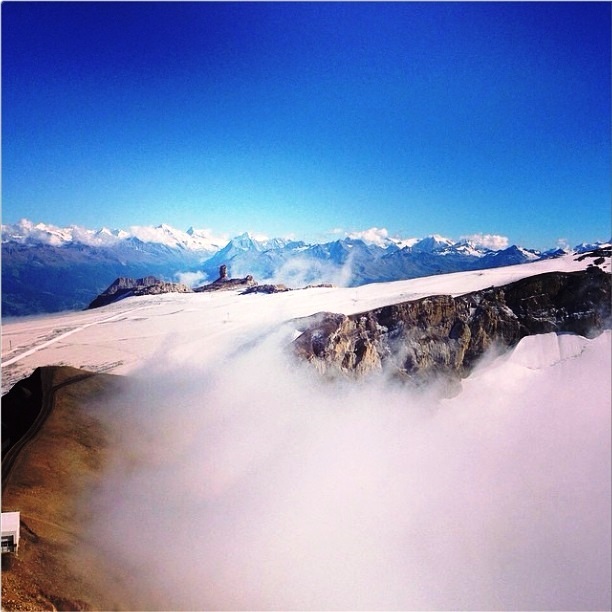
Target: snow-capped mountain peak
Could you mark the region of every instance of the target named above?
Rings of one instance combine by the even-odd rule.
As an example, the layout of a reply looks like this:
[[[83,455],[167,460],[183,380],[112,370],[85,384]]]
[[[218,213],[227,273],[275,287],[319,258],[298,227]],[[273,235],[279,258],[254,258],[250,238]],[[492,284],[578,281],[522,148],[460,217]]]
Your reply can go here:
[[[437,234],[433,234],[422,239],[417,242],[412,246],[412,250],[416,252],[431,252],[440,251],[453,246],[453,241]]]
[[[359,240],[367,245],[372,245],[384,248],[396,243],[396,241],[389,237],[387,229],[383,228],[373,227],[363,231],[352,232],[347,234],[347,239],[355,241],[355,240]]]
[[[260,251],[264,250],[263,244],[254,239],[247,231],[241,234],[232,238],[223,250],[227,249],[229,251],[249,251],[251,250]]]
[[[458,253],[468,256],[478,257],[482,257],[489,249],[478,248],[474,243],[474,242],[468,239],[463,239],[453,245],[454,250]]]
[[[593,243],[589,243],[583,242],[575,246],[573,250],[577,253],[584,253],[584,252],[602,248],[606,247],[610,247],[612,242],[612,238],[607,241],[597,241]]]
[[[524,257],[528,261],[534,261],[540,258],[541,254],[540,252],[532,249],[528,249],[515,245],[513,245],[501,252],[511,253],[515,253],[519,254]]]
[[[170,248],[194,251],[203,251],[211,253],[218,251],[224,238],[216,239],[209,230],[196,230],[190,228],[191,231],[182,231],[165,224],[161,224],[157,226],[133,226],[129,228],[128,237],[137,239],[146,243],[153,243],[163,245]]]
[[[95,230],[88,229],[75,225],[63,228],[51,224],[39,223],[35,224],[26,218],[14,224],[2,224],[2,242],[14,242],[32,246],[41,245],[60,247],[70,244],[81,244],[89,246],[112,246],[131,239],[143,243],[160,245],[174,249],[179,249],[197,252],[202,251],[209,253],[213,253],[219,250],[227,241],[224,236],[215,236],[211,230],[196,230],[190,227],[190,231],[184,232],[166,224],[162,224],[155,226],[132,226],[126,231],[122,229],[110,229],[105,227]]]
[[[419,242],[420,238],[416,238],[411,238],[404,239],[398,238],[392,240],[397,246],[397,247],[401,249],[408,248],[412,248],[415,244]]]
[[[3,242],[12,240],[16,242],[27,243],[43,244],[51,246],[59,246],[72,241],[72,234],[76,226],[72,226],[68,228],[62,228],[49,224],[39,223],[35,224],[29,220],[25,219],[21,219],[18,223],[11,225],[2,225],[2,238]]]
[[[206,251],[213,252],[220,250],[227,242],[227,236],[223,235],[217,235],[210,229],[198,229],[191,227],[187,230],[186,234],[191,237],[192,244],[198,245],[199,248]]]
[[[156,274],[167,281],[184,274],[196,275],[200,278],[216,278],[220,265],[226,265],[231,276],[240,277],[251,275],[259,281],[273,281],[293,286],[318,283],[328,283],[345,286],[359,286],[369,283],[414,278],[437,274],[511,265],[560,256],[558,252],[543,253],[514,245],[500,249],[492,248],[501,241],[487,244],[467,236],[458,242],[436,234],[419,239],[390,238],[384,229],[372,228],[363,232],[356,232],[333,242],[308,244],[283,238],[269,238],[245,232],[229,240],[206,229],[189,228],[185,232],[166,224],[154,226],[132,226],[127,231],[105,227],[95,230],[74,225],[64,228],[23,219],[13,225],[2,225],[3,261],[3,312],[5,316],[74,308],[89,301],[118,276],[132,275],[136,277]],[[62,268],[64,296],[60,295],[55,274],[48,274],[48,270]],[[574,252],[604,247],[605,243],[579,245]],[[31,294],[33,286],[37,288],[37,296],[35,300]]]
[[[272,249],[282,249],[291,244],[298,244],[297,242],[281,238],[259,238],[254,236],[249,232],[245,232],[229,240],[225,248],[230,250],[263,252]]]

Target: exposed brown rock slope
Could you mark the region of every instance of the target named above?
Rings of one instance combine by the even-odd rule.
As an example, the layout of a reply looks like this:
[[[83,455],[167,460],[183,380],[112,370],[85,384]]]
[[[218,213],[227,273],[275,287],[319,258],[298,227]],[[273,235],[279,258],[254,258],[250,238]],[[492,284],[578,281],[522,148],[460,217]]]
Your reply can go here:
[[[2,511],[21,511],[21,536],[18,555],[6,554],[2,555],[2,609],[7,610],[87,610],[137,609],[138,603],[129,601],[129,592],[121,577],[115,575],[112,568],[104,565],[98,551],[95,534],[87,533],[86,518],[80,511],[79,500],[95,487],[109,452],[110,434],[93,411],[85,406],[93,402],[99,406],[100,399],[119,383],[117,377],[103,374],[93,374],[67,367],[45,367],[37,370],[28,384],[33,395],[39,395],[43,409],[47,406],[47,414],[38,431],[20,452],[3,483]],[[3,421],[10,419],[10,414],[6,414],[3,397]],[[77,547],[81,552],[77,561],[72,553]],[[22,391],[22,396],[27,397],[29,391]]]
[[[321,372],[359,375],[386,368],[398,376],[418,381],[441,375],[460,377],[467,375],[478,359],[493,343],[511,347],[526,335],[550,332],[572,332],[587,336],[597,335],[602,329],[611,327],[610,306],[610,275],[594,266],[585,271],[568,273],[554,272],[533,276],[502,287],[491,288],[457,297],[439,295],[389,306],[350,316],[331,313],[320,313],[305,320],[305,331],[293,342],[296,353],[316,366]]]

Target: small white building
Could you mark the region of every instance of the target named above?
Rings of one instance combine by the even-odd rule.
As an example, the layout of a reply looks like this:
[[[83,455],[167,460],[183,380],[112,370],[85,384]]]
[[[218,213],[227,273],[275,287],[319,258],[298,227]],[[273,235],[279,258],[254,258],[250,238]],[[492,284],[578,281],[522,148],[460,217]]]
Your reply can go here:
[[[19,543],[20,531],[20,512],[1,512],[1,553],[12,552],[17,552]]]

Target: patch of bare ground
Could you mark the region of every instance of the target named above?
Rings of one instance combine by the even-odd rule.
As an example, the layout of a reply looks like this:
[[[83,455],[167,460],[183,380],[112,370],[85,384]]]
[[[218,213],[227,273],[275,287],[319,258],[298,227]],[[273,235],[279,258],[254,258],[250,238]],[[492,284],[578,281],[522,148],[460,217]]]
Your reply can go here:
[[[21,511],[21,538],[17,555],[9,553],[2,556],[2,610],[120,610],[139,609],[138,602],[130,600],[128,577],[122,575],[107,562],[99,552],[95,534],[88,533],[87,518],[80,509],[79,501],[86,498],[101,480],[103,467],[110,457],[110,432],[103,424],[98,411],[104,407],[105,394],[116,392],[121,379],[113,375],[89,373],[71,367],[42,367],[42,402],[52,402],[49,414],[37,433],[19,453],[3,485],[2,511]],[[78,558],[73,554],[77,548],[80,552]]]

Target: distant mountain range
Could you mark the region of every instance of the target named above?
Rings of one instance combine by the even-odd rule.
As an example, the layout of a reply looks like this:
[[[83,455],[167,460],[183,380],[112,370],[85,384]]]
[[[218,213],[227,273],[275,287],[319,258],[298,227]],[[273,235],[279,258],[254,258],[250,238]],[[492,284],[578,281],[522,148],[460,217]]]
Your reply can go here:
[[[64,228],[23,220],[16,224],[2,225],[2,316],[6,317],[84,308],[118,277],[141,277],[153,275],[170,282],[182,282],[196,287],[218,277],[219,265],[226,264],[230,277],[243,277],[250,274],[258,281],[282,283],[290,287],[322,282],[345,286],[413,278],[435,274],[504,266],[558,256],[570,251],[560,249],[543,252],[514,245],[500,250],[479,247],[467,240],[456,242],[437,235],[403,241],[377,236],[375,240],[347,238],[320,244],[280,239],[258,240],[245,232],[223,244],[207,230],[178,230],[167,225],[132,227],[129,231],[102,229],[92,230],[74,226]],[[599,244],[579,244],[573,251],[583,252],[597,247]]]

